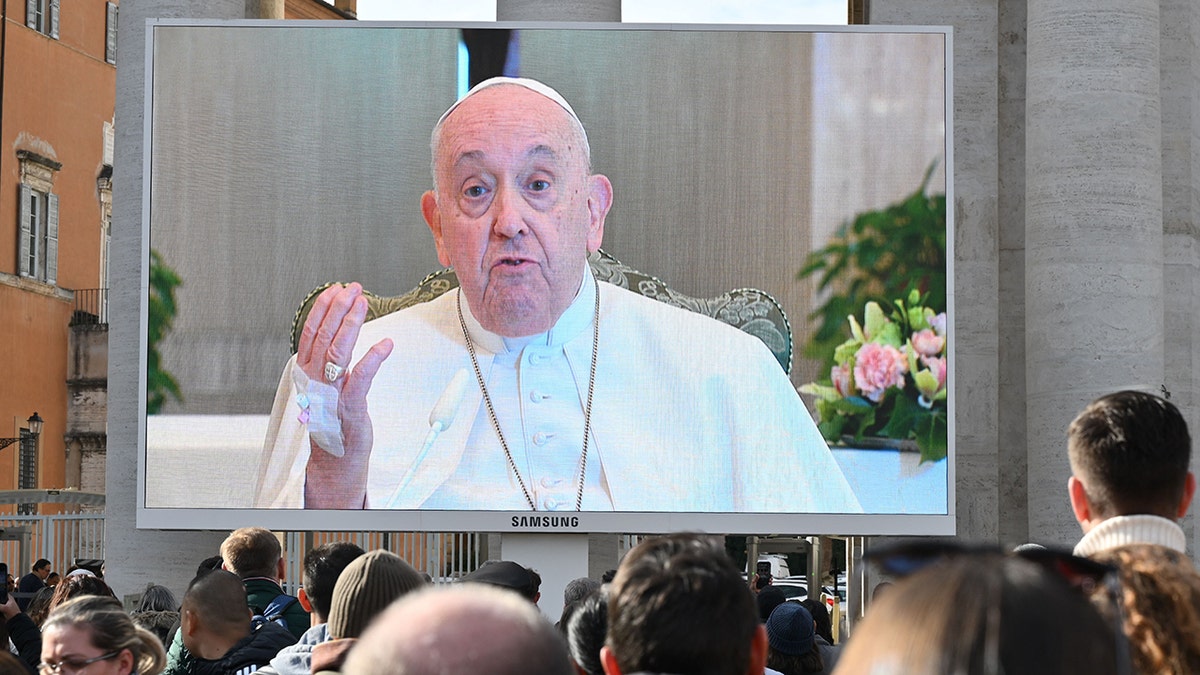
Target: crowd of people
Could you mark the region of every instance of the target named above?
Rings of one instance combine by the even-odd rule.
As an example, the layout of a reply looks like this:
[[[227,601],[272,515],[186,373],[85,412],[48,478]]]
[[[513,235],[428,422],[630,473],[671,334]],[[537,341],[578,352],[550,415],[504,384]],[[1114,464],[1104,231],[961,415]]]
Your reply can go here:
[[[1073,553],[1026,544],[1013,553],[951,541],[916,540],[872,548],[867,557],[889,581],[845,645],[835,645],[823,603],[787,601],[772,585],[749,584],[716,537],[683,532],[644,540],[604,579],[579,578],[566,586],[560,620],[552,625],[538,610],[541,580],[535,569],[511,560],[488,561],[454,583],[437,583],[394,554],[341,541],[314,548],[304,556],[303,584],[293,597],[280,584],[285,561],[277,535],[259,527],[232,531],[216,555],[202,561],[180,602],[166,586],[148,585],[133,611],[126,611],[102,578],[103,569],[76,568],[49,587],[50,563],[39,559],[1,606],[9,651],[0,655],[0,673],[148,675],[299,675],[303,673],[529,673],[607,675],[646,673],[714,675],[844,673],[1200,673],[1200,577],[1184,550],[1185,538],[1179,524],[1196,486],[1188,469],[1191,441],[1183,418],[1171,403],[1146,393],[1122,392],[1096,400],[1070,425],[1068,446],[1072,472],[1068,495],[1084,534]]]
[[[533,567],[510,560],[487,561],[459,580],[434,580],[388,550],[365,551],[349,541],[324,544],[305,553],[302,585],[293,597],[279,584],[285,563],[278,535],[254,526],[231,532],[216,555],[201,562],[181,600],[164,586],[148,585],[128,612],[102,578],[103,570],[74,569],[52,587],[36,590],[23,610],[14,592],[1,607],[9,650],[0,652],[0,673],[59,675],[298,675],[310,673],[503,675],[521,673],[605,675],[656,673],[710,675],[908,673],[1140,674],[1200,672],[1200,575],[1184,550],[1186,539],[1177,521],[1186,513],[1196,484],[1189,470],[1191,439],[1179,410],[1161,397],[1129,391],[1102,397],[1087,407],[1068,428],[1068,452],[1073,473],[1067,494],[1084,534],[1073,552],[1026,544],[1012,552],[958,541],[919,539],[871,547],[865,558],[887,581],[843,644],[836,644],[823,603],[787,600],[773,586],[750,583],[716,536],[678,533],[645,539],[602,579],[580,578],[566,585],[560,619],[554,624],[539,611],[541,578]],[[50,564],[39,559],[30,573],[43,583],[49,578]]]

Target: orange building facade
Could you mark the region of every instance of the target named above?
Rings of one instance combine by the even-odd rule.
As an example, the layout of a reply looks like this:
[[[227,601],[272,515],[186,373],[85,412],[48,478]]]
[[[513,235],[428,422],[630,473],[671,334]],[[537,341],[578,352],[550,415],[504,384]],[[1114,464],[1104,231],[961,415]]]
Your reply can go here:
[[[81,437],[91,451],[103,456],[107,333],[105,305],[111,190],[117,2],[60,0],[0,0],[0,193],[0,438],[27,436],[28,418],[37,411],[45,427],[35,442],[20,441],[0,451],[0,490],[28,487],[46,488],[79,487]]]

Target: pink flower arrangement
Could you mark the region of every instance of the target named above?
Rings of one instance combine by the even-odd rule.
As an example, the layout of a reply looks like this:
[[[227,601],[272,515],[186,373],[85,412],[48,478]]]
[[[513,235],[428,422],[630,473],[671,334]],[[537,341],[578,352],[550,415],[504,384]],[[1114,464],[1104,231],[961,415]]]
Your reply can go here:
[[[878,403],[890,387],[904,388],[904,376],[908,370],[908,363],[904,354],[898,349],[890,345],[869,342],[861,346],[856,355],[853,370],[855,381],[864,396],[874,403]]]
[[[918,443],[923,460],[937,460],[946,456],[947,448],[948,342],[946,314],[924,306],[922,297],[914,290],[905,301],[897,300],[889,317],[878,303],[867,302],[861,324],[855,316],[848,317],[852,337],[836,348],[829,381],[805,384],[799,391],[815,396],[818,425],[827,440],[852,443],[866,437],[883,437]]]

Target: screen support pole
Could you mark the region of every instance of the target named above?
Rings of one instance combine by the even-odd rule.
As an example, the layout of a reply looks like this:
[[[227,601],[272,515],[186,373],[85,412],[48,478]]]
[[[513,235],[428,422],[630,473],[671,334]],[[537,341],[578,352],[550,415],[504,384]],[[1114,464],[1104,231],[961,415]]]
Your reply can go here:
[[[540,587],[541,597],[537,606],[552,623],[559,620],[563,605],[563,592],[569,581],[588,575],[589,538],[586,534],[539,533],[502,533],[500,545],[500,558],[516,562],[537,571],[543,580]]]

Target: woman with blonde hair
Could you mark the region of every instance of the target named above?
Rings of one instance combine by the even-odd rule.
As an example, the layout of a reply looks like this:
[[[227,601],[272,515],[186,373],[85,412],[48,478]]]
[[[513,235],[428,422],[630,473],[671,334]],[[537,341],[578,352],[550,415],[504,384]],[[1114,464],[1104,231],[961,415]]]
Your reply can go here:
[[[95,595],[84,595],[70,600],[56,607],[47,618],[42,628],[42,647],[40,671],[42,675],[74,675],[87,668],[87,675],[158,675],[166,665],[166,654],[160,641],[152,633],[136,625],[115,598]]]

